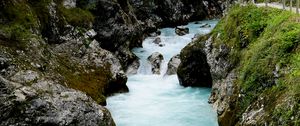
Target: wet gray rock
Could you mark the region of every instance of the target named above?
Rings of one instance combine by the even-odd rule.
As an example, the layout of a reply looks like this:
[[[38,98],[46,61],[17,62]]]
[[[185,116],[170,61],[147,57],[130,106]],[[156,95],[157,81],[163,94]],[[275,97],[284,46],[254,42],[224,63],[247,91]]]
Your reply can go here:
[[[208,24],[203,24],[205,25],[200,26],[200,28],[210,28],[212,26]]]
[[[209,64],[210,68],[211,75],[213,79],[213,84],[210,98],[209,99],[209,103],[211,103],[218,114],[220,124],[229,124],[228,119],[233,117],[232,111],[234,111],[236,103],[237,97],[241,97],[242,95],[243,94],[238,94],[241,96],[237,96],[236,92],[238,92],[238,88],[235,84],[235,80],[237,79],[237,75],[234,69],[232,68],[234,67],[227,56],[230,53],[231,49],[224,44],[219,44],[221,45],[215,46],[213,43],[213,38],[211,37],[217,37],[214,39],[219,39],[220,35],[215,35],[217,36],[210,36],[205,39],[203,39],[202,43],[204,44],[202,47],[205,52],[207,59],[207,63]]]
[[[130,65],[129,66],[127,69],[126,74],[131,75],[139,73],[138,72],[138,70],[140,66],[140,64],[138,60],[135,61]]]
[[[164,58],[163,59],[163,55],[158,52],[156,52],[152,54],[148,57],[148,61],[149,61],[151,65],[151,69],[153,74],[160,74],[160,72],[161,64]]]
[[[160,44],[157,46],[162,47],[166,46],[164,45],[166,44]]]
[[[104,90],[105,91],[105,95],[110,95],[114,93],[128,92],[129,90],[127,86],[126,87],[127,77],[118,58],[111,52],[101,48],[98,41],[94,40],[90,41],[88,45],[84,42],[86,38],[91,39],[95,34],[94,30],[90,30],[84,33],[86,35],[80,38],[72,38],[68,41],[62,44],[56,46],[53,50],[58,53],[63,54],[73,54],[70,56],[73,62],[78,63],[83,66],[91,67],[95,69],[100,68],[107,68],[109,71],[111,76],[109,80],[109,83]]]
[[[197,21],[193,24],[203,24],[201,22]]]
[[[177,74],[177,69],[181,62],[179,53],[178,55],[172,57],[168,63],[168,68],[166,74],[167,75],[172,75]]]
[[[94,28],[97,33],[95,38],[99,41],[102,48],[112,52],[118,57],[123,67],[125,68],[129,65],[136,60],[136,56],[129,50],[133,47],[141,46],[142,44],[143,29],[141,21],[137,20],[136,16],[126,0],[124,1],[117,1],[117,2],[105,0],[99,0],[96,7],[95,19]]]
[[[154,42],[152,43],[159,44],[162,42],[160,37],[158,37],[154,39],[156,40],[152,41]]]
[[[181,36],[185,35],[189,33],[189,28],[180,27],[176,27],[175,29],[175,33],[180,36]]]
[[[101,46],[97,45],[100,44],[96,41],[92,41],[86,51],[86,56],[85,54],[82,58],[82,62],[81,63],[89,66],[104,67],[109,67],[106,65],[109,65],[111,74],[112,76],[109,84],[106,90],[107,94],[105,95],[109,95],[113,93],[117,93],[128,92],[129,90],[127,86],[126,87],[127,78],[118,58],[117,58],[110,52],[99,47]]]
[[[122,0],[112,1],[102,0],[98,0],[96,5],[95,14],[95,22],[93,27],[97,33],[96,40],[99,41],[102,48],[112,52],[118,57],[122,65],[125,69],[137,59],[130,51],[134,47],[142,47],[142,40],[144,37],[144,33],[148,34],[157,31],[157,28],[171,26],[181,25],[195,19],[199,20],[207,18],[217,17],[222,15],[223,8],[221,6],[220,2],[216,0],[211,1],[207,1],[183,0],[162,1],[150,0]],[[186,31],[185,32],[181,32],[178,34],[183,35],[187,33]],[[157,33],[150,36],[157,36]]]
[[[115,126],[114,122],[110,114],[107,109],[95,103],[92,99],[82,92],[67,88],[57,83],[50,80],[38,80],[40,81],[31,85],[33,86],[24,86],[21,84],[10,81],[0,76],[0,114],[1,112],[0,119],[1,120],[0,125],[15,125],[19,126],[28,125],[55,125],[59,126],[72,125],[111,126]]]
[[[230,53],[230,50],[226,45],[222,44],[217,47],[213,46],[213,44],[212,37],[209,37],[208,39],[204,41],[205,46],[204,46],[203,50],[204,50],[206,55],[208,64],[209,64],[211,73],[214,80],[225,78],[232,68],[233,67],[232,65],[226,56]]]
[[[201,87],[211,87],[212,85],[212,79],[210,71],[210,67],[208,63],[207,62],[206,55],[204,51],[201,47],[203,47],[200,43],[194,42],[193,42],[188,45],[181,51],[180,56],[181,62],[177,70],[177,73],[180,84],[184,86]]]

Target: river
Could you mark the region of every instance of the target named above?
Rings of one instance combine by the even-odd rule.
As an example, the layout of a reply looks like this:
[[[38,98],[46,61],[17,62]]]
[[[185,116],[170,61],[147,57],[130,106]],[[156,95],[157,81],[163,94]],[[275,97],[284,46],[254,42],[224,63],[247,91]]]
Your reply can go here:
[[[187,87],[187,88],[180,86],[176,75],[164,76],[167,69],[167,65],[170,58],[180,53],[181,49],[187,45],[196,34],[205,34],[209,33],[219,20],[208,20],[206,21],[199,21],[199,23],[192,22],[185,26],[189,28],[190,32],[189,34],[182,36],[175,35],[175,28],[166,28],[160,29],[161,33],[160,38],[165,46],[161,47],[154,43],[153,42],[156,37],[149,37],[144,40],[143,44],[143,48],[136,48],[132,50],[140,59],[141,65],[136,75],[129,75],[127,84],[129,88],[130,92],[128,93],[119,94],[112,96],[107,99],[107,107],[110,111],[117,126],[218,126],[216,113],[208,102],[211,88],[195,88]],[[151,67],[146,58],[155,52],[160,52],[164,57],[161,69],[161,75],[155,75],[151,74]],[[213,27],[207,28],[201,28],[199,27],[204,24],[209,24]]]

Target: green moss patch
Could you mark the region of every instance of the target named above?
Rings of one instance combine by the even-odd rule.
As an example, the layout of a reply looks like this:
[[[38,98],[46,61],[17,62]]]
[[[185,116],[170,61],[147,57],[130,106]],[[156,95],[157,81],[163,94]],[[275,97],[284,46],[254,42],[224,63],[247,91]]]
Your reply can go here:
[[[84,92],[92,98],[99,104],[104,105],[106,105],[106,99],[104,95],[102,94],[105,94],[105,89],[106,89],[111,77],[110,71],[107,69],[110,67],[96,68],[97,67],[91,68],[86,68],[90,71],[85,71],[86,69],[82,66],[81,65],[72,63],[66,56],[59,56],[58,59],[60,66],[56,67],[56,72],[57,72],[62,75],[64,79],[63,79],[67,86]]]
[[[299,122],[299,112],[298,114],[293,111],[291,114],[280,114],[280,111],[285,112],[276,108],[272,102],[278,101],[278,104],[284,100],[292,97],[292,100],[299,99],[300,89],[300,57],[299,53],[300,33],[300,16],[287,11],[283,11],[278,9],[268,8],[258,8],[253,5],[243,7],[236,5],[229,12],[228,16],[224,17],[213,31],[212,34],[214,37],[214,45],[217,46],[221,44],[225,44],[232,49],[230,50],[229,59],[235,65],[239,75],[236,84],[241,88],[240,93],[245,95],[237,101],[239,111],[237,117],[241,117],[242,114],[248,106],[256,101],[261,97],[265,97],[268,99],[273,99],[266,103],[266,108],[272,117],[273,111],[277,111],[275,117],[277,115],[282,119],[292,118],[295,119],[286,122]],[[291,102],[297,106],[300,102]],[[275,96],[282,97],[282,99],[276,99]],[[221,37],[216,37],[219,33]]]
[[[90,26],[94,21],[94,17],[90,11],[79,8],[69,8],[71,9],[66,8],[61,5],[59,7],[59,11],[65,18],[68,23],[74,26],[89,28]]]

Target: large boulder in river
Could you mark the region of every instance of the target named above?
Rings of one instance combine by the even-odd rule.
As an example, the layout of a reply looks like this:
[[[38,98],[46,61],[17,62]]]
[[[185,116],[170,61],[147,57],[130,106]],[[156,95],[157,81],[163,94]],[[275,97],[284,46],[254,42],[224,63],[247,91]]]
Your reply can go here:
[[[198,47],[204,47],[200,45],[197,45],[200,43],[191,43],[188,45],[181,51],[180,56],[181,62],[178,68],[177,73],[180,84],[184,86],[201,87],[211,87],[212,85],[212,76],[211,78],[209,63],[208,65],[206,55],[203,49]]]
[[[189,28],[181,27],[176,27],[175,29],[175,33],[180,36],[181,36],[185,35],[189,33]]]
[[[172,57],[169,62],[168,64],[168,68],[166,74],[167,75],[172,75],[177,73],[177,69],[181,62],[179,53],[178,55]]]
[[[148,61],[149,61],[151,65],[151,69],[153,74],[160,74],[160,72],[161,64],[164,58],[163,59],[163,55],[158,52],[156,52],[154,53],[148,57]]]
[[[154,39],[153,43],[158,44],[160,44],[162,42],[160,37],[158,37]]]
[[[126,71],[126,74],[130,75],[135,74],[139,73],[138,72],[139,66],[140,68],[140,64],[139,60],[135,60],[131,65],[130,64]]]

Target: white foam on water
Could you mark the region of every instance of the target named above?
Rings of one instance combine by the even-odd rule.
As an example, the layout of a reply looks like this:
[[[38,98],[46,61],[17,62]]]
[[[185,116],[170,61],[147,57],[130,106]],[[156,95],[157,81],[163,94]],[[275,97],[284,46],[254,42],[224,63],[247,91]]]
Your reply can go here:
[[[137,75],[129,75],[127,84],[130,91],[129,93],[118,94],[107,99],[107,107],[110,111],[117,125],[118,126],[218,126],[216,111],[213,111],[212,106],[208,102],[208,98],[210,94],[210,88],[185,88],[179,85],[178,79],[176,75],[168,76],[164,76],[167,69],[167,64],[171,57],[180,53],[181,49],[187,45],[196,34],[205,34],[209,33],[218,21],[216,20],[210,20],[206,21],[199,21],[203,24],[196,24],[193,22],[185,26],[190,29],[190,33],[183,36],[179,36],[175,34],[175,28],[168,28],[160,29],[161,33],[160,37],[164,45],[166,46],[160,47],[152,42],[157,37],[150,37],[145,39],[143,43],[143,48],[136,48],[132,50],[140,59],[141,64]],[[161,75],[153,75],[151,72],[151,66],[146,58],[155,52],[160,52],[164,57],[161,69]],[[212,28],[201,28],[199,27],[206,23],[210,24]]]

